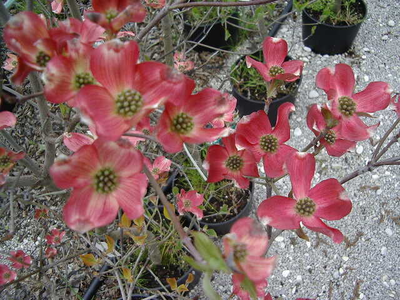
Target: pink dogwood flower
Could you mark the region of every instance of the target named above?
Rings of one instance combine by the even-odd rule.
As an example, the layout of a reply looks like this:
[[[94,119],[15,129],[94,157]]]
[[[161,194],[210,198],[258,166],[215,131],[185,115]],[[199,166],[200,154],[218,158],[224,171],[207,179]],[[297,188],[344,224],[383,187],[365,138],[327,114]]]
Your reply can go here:
[[[9,127],[13,127],[16,123],[17,120],[14,114],[8,111],[4,111],[0,112],[0,130],[2,130]]]
[[[4,184],[6,180],[6,177],[14,166],[18,160],[24,158],[25,154],[26,153],[20,152],[16,153],[6,149],[0,147],[0,186]]]
[[[281,176],[285,174],[284,162],[289,154],[295,152],[297,150],[285,144],[290,138],[290,129],[288,116],[290,112],[294,111],[294,105],[288,102],[281,105],[278,109],[278,116],[276,126],[272,128],[267,114],[262,110],[253,113],[249,116],[245,116],[238,124],[236,132],[237,136],[237,144],[244,148],[250,150],[253,154],[257,162],[262,158],[265,172],[268,177],[273,178]]]
[[[18,57],[15,55],[11,53],[7,53],[8,58],[5,61],[2,67],[6,70],[11,71],[12,71],[17,67],[18,61]]]
[[[337,129],[343,137],[348,140],[357,141],[368,139],[379,124],[368,126],[358,117],[363,113],[372,113],[384,109],[389,105],[391,97],[390,95],[392,91],[387,83],[383,82],[373,82],[368,85],[365,90],[354,94],[355,80],[354,74],[352,69],[349,65],[343,64],[337,64],[334,70],[331,68],[325,68],[319,71],[317,75],[316,82],[317,86],[325,91],[331,101],[330,105],[332,113],[339,121]]]
[[[57,250],[57,249],[51,247],[47,247],[49,248],[46,248],[45,253],[46,258],[50,259],[51,258],[55,257],[56,256],[58,251]]]
[[[120,140],[116,142],[111,142],[98,139],[92,144],[83,146],[70,157],[56,161],[50,169],[50,173],[56,185],[61,188],[73,188],[71,195],[63,209],[64,222],[72,229],[82,233],[92,229],[110,224],[115,219],[120,206],[131,220],[144,215],[143,200],[147,187],[147,177],[141,173],[143,165],[142,155],[126,140]]]
[[[11,270],[7,265],[1,264],[0,265],[0,286],[3,285],[4,285],[15,280],[17,276],[16,272]]]
[[[192,70],[194,67],[194,62],[186,59],[185,54],[180,52],[175,52],[174,55],[174,66],[178,71],[183,73]]]
[[[70,150],[74,152],[78,151],[82,146],[92,144],[95,140],[87,135],[79,133],[72,132],[70,133],[64,133],[63,136],[63,141],[66,147]]]
[[[259,177],[259,175],[256,161],[253,155],[250,151],[245,149],[241,150],[238,150],[235,143],[236,135],[234,134],[222,139],[224,146],[218,145],[213,145],[208,148],[207,154],[203,165],[206,170],[208,170],[208,175],[207,182],[217,182],[225,179],[234,180],[240,188],[249,188],[250,181],[245,176]]]
[[[159,156],[154,160],[153,165],[147,157],[144,157],[144,162],[156,180],[163,174],[169,172],[172,161],[163,156]]]
[[[126,23],[131,22],[142,22],[145,18],[146,14],[146,10],[142,4],[140,0],[93,0],[92,3],[93,11],[86,12],[85,16],[93,22],[98,24],[104,28],[112,34],[117,33]]]
[[[310,130],[317,136],[324,130],[328,129],[327,133],[324,137],[320,139],[320,143],[325,147],[328,154],[332,156],[339,157],[341,156],[350,150],[354,149],[356,145],[356,142],[347,140],[342,137],[337,125],[329,129],[327,128],[327,123],[325,120],[320,108],[317,104],[313,104],[309,110],[307,116],[307,125]],[[323,107],[327,111],[329,111],[327,107]]]
[[[245,274],[235,273],[232,276],[233,289],[233,293],[242,300],[252,300],[251,297],[250,293],[242,288],[241,284],[246,278]],[[255,286],[257,295],[260,299],[264,295],[264,291],[268,284],[267,280],[266,279],[258,282],[253,282]]]
[[[57,14],[61,14],[63,8],[64,2],[64,0],[54,0],[51,2],[51,6],[53,13]]]
[[[248,56],[246,58],[247,67],[255,67],[265,81],[270,82],[274,80],[280,80],[289,82],[296,81],[301,75],[303,67],[303,62],[299,60],[295,60],[285,61],[288,51],[288,47],[287,42],[283,39],[280,38],[266,37],[263,43],[263,49],[264,63],[255,60]]]
[[[65,235],[66,234],[65,231],[61,231],[57,229],[52,229],[51,232],[51,234],[46,235],[46,243],[50,245],[57,245],[61,243],[63,238]]]
[[[197,193],[197,191],[193,190],[186,192],[182,188],[180,194],[176,195],[177,199],[177,205],[179,214],[183,215],[185,211],[186,212],[190,212],[195,215],[197,219],[202,219],[203,217],[203,211],[198,207],[204,202],[204,198],[202,194]]]
[[[236,108],[237,103],[237,99],[229,94],[227,93],[223,93],[222,96],[225,97],[228,103],[226,111],[221,113],[221,115],[212,121],[211,120],[211,125],[215,128],[223,128],[226,122],[227,123],[232,122],[234,117],[234,112]]]
[[[352,208],[352,204],[341,184],[335,179],[328,179],[318,183],[315,187],[310,188],[315,170],[315,159],[313,154],[297,152],[291,155],[286,162],[287,169],[291,181],[293,193],[293,197],[274,196],[263,201],[259,206],[257,210],[257,214],[261,222],[267,225],[280,229],[299,229],[301,223],[308,228],[314,231],[322,233],[332,238],[335,243],[341,243],[343,240],[343,234],[338,230],[328,226],[320,219],[333,220],[339,220],[349,214]]]
[[[235,274],[239,274],[243,275],[248,279],[257,285],[267,280],[275,266],[276,257],[265,258],[264,256],[268,245],[268,238],[266,233],[256,221],[249,217],[245,217],[240,219],[234,223],[229,233],[223,237],[224,251],[224,257],[228,264]],[[240,275],[237,279],[241,280]]]
[[[36,209],[35,211],[34,218],[37,220],[39,220],[43,218],[44,219],[48,217],[48,211],[49,213],[48,209],[44,209],[46,208],[42,209]]]
[[[32,262],[32,258],[23,251],[22,250],[19,250],[15,251],[11,251],[10,253],[11,257],[7,258],[12,262],[12,267],[16,269],[27,268],[29,268]]]
[[[160,118],[157,128],[157,137],[159,141],[163,146],[166,152],[173,153],[181,151],[183,147],[183,143],[197,144],[201,143],[214,141],[220,137],[228,134],[229,129],[225,128],[207,128],[206,125],[219,116],[222,112],[226,110],[228,103],[219,91],[209,88],[207,88],[194,95],[182,95],[183,104],[177,106],[169,102],[165,103],[165,109]]]
[[[9,49],[18,54],[18,60],[17,69],[12,78],[13,82],[18,85],[22,84],[27,75],[33,70],[42,71],[50,60],[56,53],[56,44],[50,37],[46,22],[36,14],[29,11],[24,11],[10,18],[4,29],[4,39]]]
[[[137,70],[138,65],[136,63],[139,56],[139,49],[137,43],[133,41],[126,42],[124,43],[118,40],[112,40],[98,47],[92,52],[90,65],[93,76],[103,86],[93,85],[86,85],[82,87],[76,97],[76,103],[83,113],[91,119],[95,125],[97,135],[101,138],[114,141],[120,138],[123,133],[137,125],[142,118],[147,116],[164,99],[154,96],[152,90],[144,88],[146,83],[139,78]],[[153,68],[149,64],[148,68]]]

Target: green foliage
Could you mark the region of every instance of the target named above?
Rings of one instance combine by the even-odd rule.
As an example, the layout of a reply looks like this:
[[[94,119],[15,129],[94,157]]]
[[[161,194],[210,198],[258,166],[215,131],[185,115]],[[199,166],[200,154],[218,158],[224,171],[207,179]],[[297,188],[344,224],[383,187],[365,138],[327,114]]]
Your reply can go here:
[[[319,15],[319,21],[325,23],[336,25],[349,25],[356,24],[362,21],[363,16],[359,12],[355,11],[354,6],[357,2],[357,0],[342,0],[338,2],[338,0],[318,0],[314,2],[307,0],[296,0],[295,5],[296,9],[301,10],[305,9],[309,12],[314,16]],[[341,1],[341,5],[339,10],[335,9],[339,6]]]
[[[199,22],[204,24],[208,24],[212,23],[216,21],[221,21],[222,23],[226,23],[226,21],[237,9],[233,7],[217,7],[201,6],[193,7],[188,14],[188,18],[191,24],[195,24]],[[236,2],[233,0],[224,0],[221,2]]]
[[[212,274],[209,272],[210,273],[205,273],[202,283],[203,283],[203,289],[208,299],[213,300],[220,300],[222,299],[219,294],[215,291],[211,283],[211,278]]]

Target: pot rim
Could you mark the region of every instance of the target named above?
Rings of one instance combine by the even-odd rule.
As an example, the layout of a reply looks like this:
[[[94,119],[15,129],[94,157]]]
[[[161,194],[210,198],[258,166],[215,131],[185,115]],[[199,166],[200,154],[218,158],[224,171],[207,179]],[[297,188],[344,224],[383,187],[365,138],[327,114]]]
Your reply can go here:
[[[304,25],[311,26],[317,26],[315,25],[330,27],[339,29],[343,28],[351,28],[357,26],[358,26],[363,23],[366,19],[368,14],[367,6],[364,0],[359,0],[359,1],[364,8],[364,15],[362,19],[361,19],[359,23],[350,25],[334,25],[326,23],[321,22],[313,17],[306,11],[307,9],[308,8],[303,9],[302,12],[305,15],[315,22],[316,23],[308,24],[303,24],[304,27]]]

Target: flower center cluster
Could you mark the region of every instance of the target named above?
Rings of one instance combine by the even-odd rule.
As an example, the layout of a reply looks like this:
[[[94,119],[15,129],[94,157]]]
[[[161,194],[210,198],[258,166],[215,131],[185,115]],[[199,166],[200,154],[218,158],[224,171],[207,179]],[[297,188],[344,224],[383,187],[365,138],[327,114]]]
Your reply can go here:
[[[11,275],[8,271],[8,273],[4,273],[3,277],[6,279],[8,279],[12,276]]]
[[[153,174],[157,174],[160,170],[159,168],[154,168],[152,171]]]
[[[238,262],[244,261],[248,253],[247,254],[247,249],[246,245],[242,243],[238,243],[233,246],[234,258],[235,261],[240,261]]]
[[[273,135],[269,135],[271,134],[263,136],[262,136],[260,140],[260,147],[264,152],[273,153],[277,151],[278,147],[278,139]]]
[[[191,208],[191,201],[187,199],[185,199],[184,201],[183,199],[183,204],[186,209]]]
[[[96,173],[95,178],[95,188],[98,193],[107,194],[111,193],[112,192],[116,189],[117,185],[117,177],[115,173],[112,169],[108,168],[103,168]]]
[[[109,10],[105,13],[105,15],[106,19],[110,22],[111,21],[118,15],[118,12],[115,10],[111,9]]]
[[[241,157],[237,155],[232,155],[234,156],[231,156],[226,160],[225,165],[227,168],[233,171],[238,171],[242,168],[244,163],[242,158]]]
[[[11,161],[10,157],[8,155],[4,155],[0,157],[0,170],[2,170],[4,168],[8,167],[10,165]]]
[[[42,51],[39,51],[36,57],[36,63],[41,67],[45,67],[50,60],[52,58],[49,55]]]
[[[296,213],[301,216],[306,217],[312,216],[316,210],[316,205],[313,200],[307,197],[297,201],[295,208]]]
[[[280,74],[284,74],[285,72],[283,68],[279,66],[272,66],[269,71],[269,75],[272,77],[274,77]]]
[[[143,105],[143,101],[142,97],[140,93],[134,90],[126,90],[118,94],[116,101],[116,108],[117,114],[122,116],[125,117],[131,117],[140,110],[140,109]]]
[[[186,134],[190,132],[194,127],[193,118],[185,113],[181,111],[177,116],[176,115],[172,121],[171,130],[174,132],[181,134]]]
[[[329,130],[325,136],[325,140],[331,145],[333,145],[335,143],[336,139],[336,134],[333,130]]]
[[[355,113],[356,109],[356,103],[350,98],[346,96],[343,96],[339,98],[339,110],[341,113],[342,114],[348,117],[352,116]]]
[[[80,89],[86,85],[90,84],[94,84],[94,79],[90,73],[86,72],[81,72],[83,73],[76,74],[74,84],[77,89]]]

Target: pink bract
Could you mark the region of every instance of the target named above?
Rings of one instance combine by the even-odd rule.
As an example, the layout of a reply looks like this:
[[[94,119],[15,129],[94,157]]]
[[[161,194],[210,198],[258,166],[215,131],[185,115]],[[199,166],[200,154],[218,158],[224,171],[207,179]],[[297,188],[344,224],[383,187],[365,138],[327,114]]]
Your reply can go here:
[[[94,141],[94,139],[84,134],[72,132],[73,133],[64,133],[63,136],[63,141],[66,147],[70,150],[74,152],[78,151],[82,146],[92,144]]]
[[[61,243],[63,238],[65,235],[66,234],[65,231],[60,231],[57,229],[53,229],[52,228],[51,233],[52,234],[46,235],[46,243],[50,245],[57,245]]]
[[[86,12],[85,16],[93,22],[97,23],[108,31],[112,34],[117,33],[126,23],[131,22],[142,22],[145,18],[146,14],[146,10],[142,4],[140,0],[93,0],[92,2],[93,10],[95,11]]]
[[[100,46],[93,51],[90,64],[92,73],[94,77],[102,86],[92,85],[87,85],[80,89],[76,97],[76,104],[82,111],[86,115],[94,122],[97,135],[101,138],[114,141],[120,138],[122,134],[138,124],[143,117],[147,117],[150,112],[159,104],[162,99],[155,97],[151,90],[145,88],[145,82],[139,78],[137,71],[137,60],[139,56],[139,49],[137,43],[133,41],[123,43],[118,40],[113,40]]]
[[[235,222],[230,231],[231,232],[223,237],[224,251],[224,257],[228,264],[234,272],[234,274],[238,273],[244,275],[254,283],[259,283],[267,280],[275,266],[276,257],[265,258],[264,256],[268,245],[268,238],[266,232],[262,229],[261,225],[251,218],[247,217]]]
[[[234,117],[234,113],[236,108],[237,103],[237,99],[229,94],[225,93],[221,96],[225,97],[228,103],[226,111],[221,113],[221,115],[212,121],[211,124],[214,128],[220,128],[224,127],[226,122],[227,123],[232,122]]]
[[[21,152],[16,153],[0,147],[0,186],[4,184],[7,176],[18,160],[22,159],[25,155],[25,153]]]
[[[192,95],[187,94],[182,96],[182,104],[178,106],[168,102],[165,105],[165,109],[160,118],[157,128],[157,137],[159,141],[163,146],[166,152],[173,153],[181,151],[183,147],[183,143],[197,144],[214,141],[218,138],[227,135],[230,129],[225,128],[206,128],[207,124],[219,116],[221,112],[225,111],[228,104],[226,100],[219,91],[209,88],[207,88],[196,94]]]
[[[262,158],[265,172],[267,176],[273,178],[281,176],[286,173],[284,166],[285,161],[288,155],[296,151],[297,150],[285,144],[290,138],[290,129],[288,116],[290,112],[294,111],[294,105],[290,103],[283,103],[278,109],[278,116],[276,126],[272,128],[267,114],[263,111],[254,112],[249,116],[245,116],[238,124],[236,132],[237,137],[236,141],[238,145],[252,152],[257,162]]]
[[[392,91],[387,83],[383,82],[371,82],[363,91],[354,94],[355,80],[354,74],[352,69],[349,65],[343,64],[337,64],[334,70],[330,68],[325,68],[319,71],[317,75],[316,82],[317,86],[322,89],[327,93],[333,115],[340,121],[337,128],[343,138],[353,141],[359,141],[368,139],[379,124],[368,126],[358,117],[359,113],[372,113],[384,109],[389,105],[391,97],[390,95]]]
[[[300,223],[310,229],[324,234],[332,238],[335,243],[341,243],[343,240],[343,234],[338,230],[330,227],[321,221],[321,218],[331,221],[341,219],[350,213],[352,205],[344,189],[336,179],[328,179],[319,183],[314,187],[310,189],[315,170],[315,159],[312,154],[306,153],[296,152],[289,157],[286,164],[292,185],[293,194],[293,198],[278,196],[274,196],[263,201],[259,206],[257,210],[257,214],[260,220],[265,224],[280,229],[295,229],[300,228]]]
[[[216,145],[209,146],[203,167],[208,170],[208,175],[207,182],[217,182],[225,179],[234,180],[240,188],[248,188],[250,181],[245,176],[259,177],[256,161],[252,153],[248,149],[238,150],[235,143],[236,135],[234,134],[222,139],[224,146]]]
[[[172,161],[163,156],[158,156],[154,161],[152,165],[150,161],[147,157],[144,158],[144,162],[156,180],[160,177],[161,174],[169,172]]]
[[[11,270],[7,265],[1,264],[0,265],[0,286],[3,285],[4,285],[15,280],[17,276],[16,272]]]
[[[6,70],[11,71],[12,71],[17,67],[18,61],[18,57],[15,55],[11,53],[7,53],[8,58],[7,58],[2,67]]]
[[[71,229],[80,232],[85,232],[94,228],[110,224],[116,217],[120,206],[131,220],[136,219],[144,213],[143,200],[147,187],[147,177],[142,173],[143,160],[142,156],[127,140],[120,140],[116,142],[111,142],[98,139],[92,144],[83,146],[70,157],[56,161],[49,171],[58,188],[73,188],[71,195],[66,204],[63,211],[64,220]]]
[[[255,60],[248,56],[246,58],[247,67],[255,67],[265,81],[269,82],[273,80],[281,80],[289,82],[296,81],[301,75],[303,67],[303,62],[299,60],[292,60],[284,62],[286,57],[287,57],[288,49],[287,43],[284,39],[278,38],[267,37],[263,43],[263,49],[264,63],[259,62]]]
[[[29,268],[32,262],[32,258],[23,251],[22,250],[18,250],[16,251],[11,251],[10,253],[11,257],[9,257],[9,259],[12,263],[12,267],[16,269],[27,268]]]
[[[17,120],[14,114],[8,111],[3,111],[1,112],[0,113],[0,130],[10,127],[13,127],[16,123]]]
[[[203,212],[199,207],[204,201],[204,199],[203,195],[198,193],[194,190],[186,192],[182,189],[181,190],[180,194],[176,195],[177,199],[177,205],[179,214],[183,215],[185,211],[186,212],[190,212],[194,214],[197,218],[198,219],[202,219],[203,217]]]
[[[63,8],[64,0],[54,0],[51,2],[51,6],[53,13],[58,14],[60,14],[61,13]]]
[[[332,156],[338,157],[355,148],[357,142],[347,140],[343,138],[336,125],[328,130],[326,136],[320,139],[320,143],[325,147],[328,154]],[[310,130],[317,136],[324,130],[328,127],[320,108],[317,104],[313,104],[309,110],[307,116],[307,125]],[[329,110],[325,106],[324,109]]]
[[[45,254],[46,258],[50,259],[51,258],[55,257],[57,254],[57,249],[50,247],[49,247],[45,250]]]

